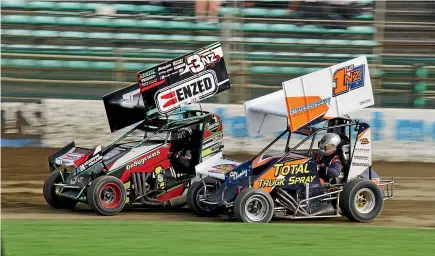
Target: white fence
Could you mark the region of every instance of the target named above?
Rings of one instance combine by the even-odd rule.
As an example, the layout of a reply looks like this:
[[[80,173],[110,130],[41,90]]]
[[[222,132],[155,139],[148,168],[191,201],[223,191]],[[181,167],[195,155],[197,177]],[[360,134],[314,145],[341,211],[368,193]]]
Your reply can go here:
[[[104,108],[102,101],[78,100],[44,99],[29,101],[3,101],[1,106],[2,112],[2,146],[28,146],[61,147],[73,140],[80,146],[89,147],[94,147],[100,144],[106,145],[121,135],[124,130],[110,134]],[[407,109],[368,108],[351,114],[351,117],[367,122],[372,126],[373,154],[374,160],[435,162],[435,110]],[[275,138],[278,133],[256,138],[247,137],[246,122],[242,105],[202,104],[203,109],[220,115],[224,125],[225,152],[242,152],[257,153]],[[285,142],[285,137],[271,149],[276,150],[283,150]],[[292,136],[292,145],[301,140],[301,136]]]

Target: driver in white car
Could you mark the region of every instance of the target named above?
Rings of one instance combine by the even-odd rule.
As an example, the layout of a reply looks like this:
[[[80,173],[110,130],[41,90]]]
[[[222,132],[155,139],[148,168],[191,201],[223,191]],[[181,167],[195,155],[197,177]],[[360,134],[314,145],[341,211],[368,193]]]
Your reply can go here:
[[[340,155],[341,155],[341,147],[342,141],[339,135],[334,133],[328,133],[323,136],[319,142],[319,154],[316,159],[317,164],[320,178],[329,181],[330,184],[339,184],[344,177],[343,166]]]

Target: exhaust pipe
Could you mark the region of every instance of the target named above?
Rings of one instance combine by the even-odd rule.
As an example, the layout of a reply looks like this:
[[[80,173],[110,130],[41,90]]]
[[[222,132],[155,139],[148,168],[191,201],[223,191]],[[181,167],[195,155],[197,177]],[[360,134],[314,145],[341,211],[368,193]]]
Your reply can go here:
[[[141,204],[142,203],[145,205],[150,206],[157,207],[166,206],[161,203],[146,201],[147,200],[142,200],[144,198],[141,198]]]
[[[277,188],[277,195],[281,201],[283,201],[289,209],[304,216],[310,216],[310,214],[305,211],[305,210],[301,208],[297,209],[297,204],[293,197],[283,190],[279,188]]]
[[[335,213],[335,209],[331,204],[327,203],[324,203],[322,204],[321,204],[320,208],[311,215],[316,216],[333,215],[337,214]]]
[[[284,190],[280,188],[277,188],[277,190],[278,190],[293,203],[293,205],[297,206],[298,204],[294,198]]]
[[[171,207],[175,207],[184,206],[186,204],[187,200],[187,195],[182,195],[169,199],[169,202]]]
[[[137,181],[135,173],[132,173],[132,180],[134,188],[134,196],[137,197],[138,197],[138,193],[139,193],[137,185]]]
[[[139,196],[141,198],[139,199],[141,203],[146,205],[151,206],[165,207],[168,204],[165,202],[163,202],[159,200],[147,197],[146,193],[147,187],[146,181],[149,176],[149,173],[148,176],[144,173],[132,173],[132,179],[134,187],[134,194],[136,198],[136,200]]]

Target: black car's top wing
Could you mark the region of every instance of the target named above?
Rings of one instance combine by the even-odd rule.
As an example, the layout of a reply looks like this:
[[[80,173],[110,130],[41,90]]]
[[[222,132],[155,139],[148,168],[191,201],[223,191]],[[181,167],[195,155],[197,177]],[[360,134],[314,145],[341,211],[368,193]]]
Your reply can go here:
[[[147,118],[152,118],[158,116],[166,115],[184,106],[197,102],[231,88],[225,64],[221,43],[218,42],[166,62],[149,69],[138,72],[137,77],[138,82],[129,86],[104,96],[103,99],[109,123],[110,129],[113,132],[140,121]]]
[[[103,96],[103,100],[111,132],[114,132],[128,126],[143,120],[148,116],[146,112],[147,108],[142,99],[139,88],[138,83],[136,83],[131,85],[114,92],[107,95]]]

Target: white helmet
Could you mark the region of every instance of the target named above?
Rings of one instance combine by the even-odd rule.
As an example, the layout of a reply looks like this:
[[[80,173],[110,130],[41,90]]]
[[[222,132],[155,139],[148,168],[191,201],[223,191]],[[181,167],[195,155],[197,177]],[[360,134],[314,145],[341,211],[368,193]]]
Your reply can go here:
[[[329,156],[333,154],[337,151],[337,148],[341,142],[341,139],[339,135],[334,133],[328,133],[323,136],[319,142],[318,146],[319,148],[319,154],[322,156]]]

